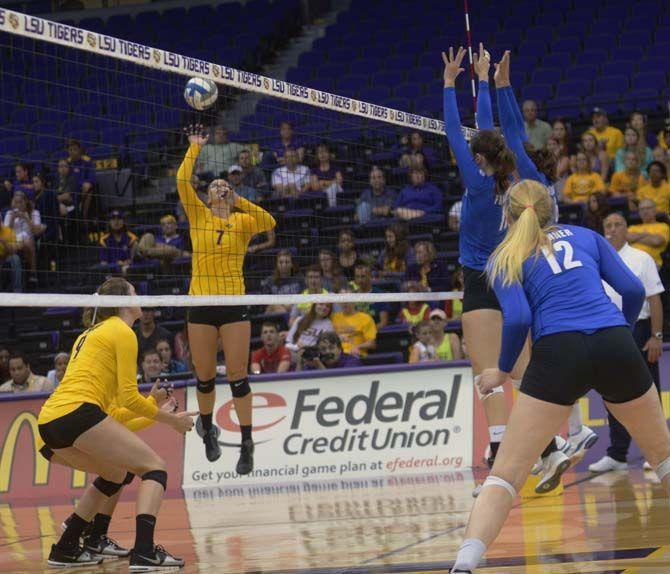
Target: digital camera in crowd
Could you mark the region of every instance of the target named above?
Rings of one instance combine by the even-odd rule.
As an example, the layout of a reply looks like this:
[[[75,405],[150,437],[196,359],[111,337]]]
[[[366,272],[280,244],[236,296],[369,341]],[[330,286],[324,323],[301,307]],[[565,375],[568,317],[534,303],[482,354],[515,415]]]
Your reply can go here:
[[[304,348],[302,356],[303,360],[312,361],[316,359],[320,358],[320,352],[318,346],[309,346]]]

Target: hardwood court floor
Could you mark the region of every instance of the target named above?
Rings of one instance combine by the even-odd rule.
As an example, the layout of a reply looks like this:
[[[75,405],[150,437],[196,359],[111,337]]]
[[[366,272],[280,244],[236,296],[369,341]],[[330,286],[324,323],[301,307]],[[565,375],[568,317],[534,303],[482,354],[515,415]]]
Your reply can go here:
[[[186,499],[167,499],[159,519],[157,541],[187,560],[186,573],[267,574],[362,574],[447,572],[455,556],[472,502],[473,477],[470,472],[378,480],[335,481],[321,484],[204,490],[188,492]],[[624,473],[609,473],[595,478],[582,474],[567,474],[563,496],[519,500],[498,540],[489,552],[488,561],[478,572],[490,574],[633,574],[670,573],[670,513],[666,495],[650,475],[635,469]],[[0,572],[53,572],[44,563],[61,521],[72,511],[70,506],[45,504],[38,506],[0,506]],[[126,546],[131,544],[134,525],[132,501],[122,501],[112,522],[111,536]],[[127,572],[127,562],[115,560],[95,569],[76,569],[80,572]]]

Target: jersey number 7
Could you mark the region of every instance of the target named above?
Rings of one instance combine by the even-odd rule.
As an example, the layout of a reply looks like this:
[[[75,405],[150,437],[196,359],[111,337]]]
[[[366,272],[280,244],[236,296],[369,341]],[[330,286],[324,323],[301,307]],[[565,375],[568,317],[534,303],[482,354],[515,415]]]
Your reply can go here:
[[[566,270],[577,268],[582,266],[582,262],[573,259],[573,247],[568,241],[559,241],[553,244],[553,252],[550,252],[547,248],[543,249],[543,253],[551,269],[554,274],[559,274]],[[563,265],[561,266],[556,258],[556,254],[561,251],[564,251]]]

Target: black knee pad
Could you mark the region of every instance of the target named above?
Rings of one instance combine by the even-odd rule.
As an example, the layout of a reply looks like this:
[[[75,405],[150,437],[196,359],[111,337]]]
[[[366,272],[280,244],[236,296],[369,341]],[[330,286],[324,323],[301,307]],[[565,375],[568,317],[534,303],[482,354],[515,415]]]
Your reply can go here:
[[[54,453],[52,449],[46,445],[43,445],[39,450],[40,454],[47,460],[50,461],[54,455]]]
[[[162,485],[165,491],[167,483],[167,478],[168,476],[166,471],[162,470],[153,470],[147,472],[141,476],[142,480],[152,480]]]
[[[238,398],[242,398],[246,396],[251,393],[251,389],[249,384],[248,377],[240,380],[234,381],[229,381],[233,397]]]
[[[215,389],[215,378],[205,381],[198,379],[197,384],[197,391],[206,394],[212,393]]]
[[[123,485],[129,485],[133,480],[135,476],[133,473],[129,472],[127,472],[126,476],[123,482]]]
[[[98,476],[92,484],[102,493],[108,497],[114,496],[122,487],[124,483],[115,483]]]

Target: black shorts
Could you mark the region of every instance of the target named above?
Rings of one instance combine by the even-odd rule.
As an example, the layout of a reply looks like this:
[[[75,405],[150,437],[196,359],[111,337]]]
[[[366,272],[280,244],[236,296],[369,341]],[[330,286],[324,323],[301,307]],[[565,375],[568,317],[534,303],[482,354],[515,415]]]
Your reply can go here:
[[[90,403],[83,403],[82,405],[70,413],[44,424],[40,424],[38,428],[41,437],[49,449],[58,449],[71,447],[79,436],[105,419],[107,416],[98,406]]]
[[[199,306],[188,309],[187,323],[210,325],[218,329],[222,326],[227,324],[248,321],[249,319],[248,306]]]
[[[500,306],[494,291],[490,288],[487,277],[484,271],[477,270],[467,267],[463,267],[464,285],[463,313],[483,309],[501,310]]]
[[[607,401],[613,403],[624,403],[638,398],[646,393],[652,384],[651,375],[630,330],[626,327],[613,327],[600,330],[590,335],[578,332],[565,332],[542,337],[533,346],[530,362],[520,385],[521,392],[538,399],[556,404],[570,406],[593,388]]]

